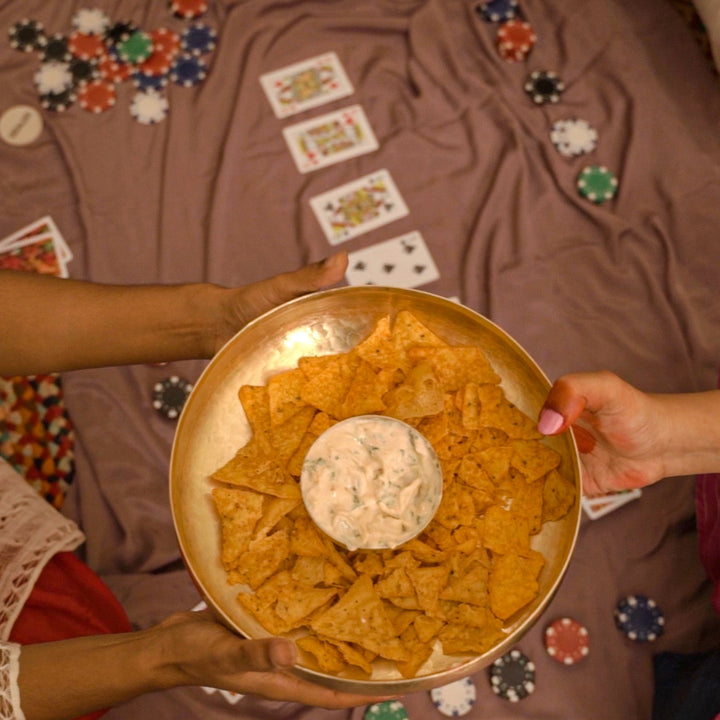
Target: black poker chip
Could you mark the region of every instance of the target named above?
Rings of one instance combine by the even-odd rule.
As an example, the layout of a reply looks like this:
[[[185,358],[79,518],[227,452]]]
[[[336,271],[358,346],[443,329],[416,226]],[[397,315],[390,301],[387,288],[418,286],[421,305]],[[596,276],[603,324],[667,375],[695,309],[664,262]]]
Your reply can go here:
[[[43,50],[43,61],[70,62],[73,57],[68,47],[68,38],[60,34],[56,34],[48,38]]]
[[[488,671],[491,688],[495,694],[511,702],[516,702],[527,697],[535,691],[535,664],[523,653],[519,649],[514,649],[497,659],[490,667]]]
[[[107,45],[115,45],[126,40],[139,29],[137,25],[130,21],[119,21],[108,27],[108,28],[105,34],[105,41]]]
[[[92,81],[99,77],[99,71],[96,64],[92,61],[78,58],[73,58],[69,64],[70,71],[73,77],[73,81],[78,85],[82,85]]]
[[[14,49],[25,52],[40,51],[46,44],[47,40],[42,23],[32,20],[26,18],[14,24],[9,30],[9,38],[10,44]]]
[[[524,85],[524,89],[535,104],[540,105],[547,103],[554,103],[558,102],[565,88],[564,84],[557,74],[551,71],[542,71],[533,71],[527,78]]]
[[[152,399],[152,405],[162,416],[168,419],[176,419],[180,414],[187,398],[192,390],[193,386],[190,382],[177,376],[172,376],[156,383],[153,388]]]
[[[623,632],[628,639],[638,642],[648,642],[656,640],[663,633],[665,621],[663,613],[654,600],[644,595],[636,594],[631,594],[619,602],[614,611],[614,616],[617,627]]]
[[[42,94],[39,97],[41,106],[45,109],[54,112],[62,112],[68,109],[74,104],[77,99],[76,91],[71,87],[59,92],[53,92]]]

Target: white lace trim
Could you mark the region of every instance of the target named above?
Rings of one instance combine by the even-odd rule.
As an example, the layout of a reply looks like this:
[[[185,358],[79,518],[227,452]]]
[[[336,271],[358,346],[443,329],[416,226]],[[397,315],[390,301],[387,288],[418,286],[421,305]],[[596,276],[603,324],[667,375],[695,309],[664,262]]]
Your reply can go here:
[[[15,643],[8,643],[0,642],[0,720],[25,720],[25,716],[20,706],[20,700],[18,683],[19,661],[21,646]]]
[[[58,552],[74,549],[84,541],[84,536],[77,526],[40,497],[37,492],[4,461],[0,459],[0,642],[8,639],[10,632],[36,581],[47,561]]]

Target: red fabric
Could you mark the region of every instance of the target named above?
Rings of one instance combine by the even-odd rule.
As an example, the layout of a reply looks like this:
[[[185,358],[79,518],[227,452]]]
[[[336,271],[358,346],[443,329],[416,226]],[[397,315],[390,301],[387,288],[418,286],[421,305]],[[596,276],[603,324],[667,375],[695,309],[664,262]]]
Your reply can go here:
[[[716,612],[720,615],[720,473],[697,476],[695,498],[700,557],[704,567],[714,585],[712,600]],[[717,382],[720,389],[720,375]]]
[[[54,555],[43,570],[17,620],[10,635],[10,640],[25,645],[91,635],[126,632],[132,629],[122,606],[98,576],[72,553],[64,552]],[[83,716],[82,720],[94,720],[104,714],[104,710]],[[49,683],[62,678],[63,668],[58,667],[58,679],[48,679]]]

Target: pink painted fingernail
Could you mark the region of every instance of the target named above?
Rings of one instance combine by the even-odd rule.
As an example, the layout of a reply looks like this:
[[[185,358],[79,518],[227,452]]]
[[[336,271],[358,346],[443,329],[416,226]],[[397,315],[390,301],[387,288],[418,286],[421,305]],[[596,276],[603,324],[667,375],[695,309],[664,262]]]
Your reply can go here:
[[[563,416],[557,412],[549,408],[543,408],[540,414],[538,424],[538,431],[544,435],[554,435],[560,428],[564,421]]]

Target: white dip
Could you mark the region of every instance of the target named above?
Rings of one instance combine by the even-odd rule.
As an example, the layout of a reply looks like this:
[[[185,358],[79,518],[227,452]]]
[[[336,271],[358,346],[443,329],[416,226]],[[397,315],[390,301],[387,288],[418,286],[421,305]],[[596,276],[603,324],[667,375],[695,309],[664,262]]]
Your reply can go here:
[[[301,477],[302,494],[307,510],[316,523],[325,533],[351,550],[362,548],[393,548],[414,537],[424,529],[435,514],[442,496],[442,474],[438,460],[429,442],[412,427],[396,419],[373,415],[364,415],[341,421],[324,432],[312,445],[304,461]]]

